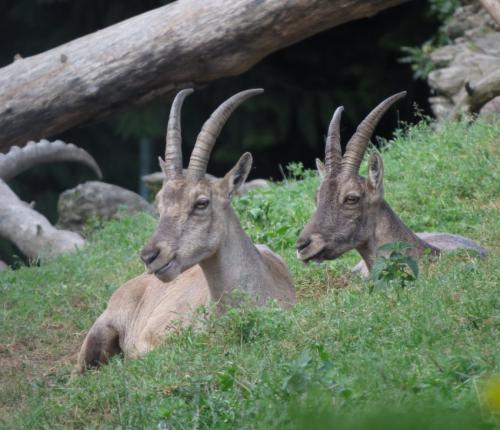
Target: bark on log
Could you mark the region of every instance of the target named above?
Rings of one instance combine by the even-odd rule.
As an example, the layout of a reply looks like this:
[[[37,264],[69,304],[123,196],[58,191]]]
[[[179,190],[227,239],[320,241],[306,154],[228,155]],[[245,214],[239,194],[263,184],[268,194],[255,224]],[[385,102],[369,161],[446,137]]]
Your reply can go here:
[[[384,9],[403,3],[408,0],[201,0],[185,0],[174,2],[29,58],[20,59],[0,70],[0,152],[14,145],[22,146],[28,141],[50,136],[80,124],[94,121],[120,109],[151,101],[159,97],[169,97],[182,88],[201,85],[215,79],[239,74],[247,70],[268,54],[329,28],[357,19],[371,16]]]
[[[15,244],[21,252],[29,258],[48,257],[57,255],[73,250],[84,245],[84,239],[76,233],[71,232],[54,228],[44,216],[34,210],[26,203],[20,200],[14,192],[10,189],[6,183],[0,180],[0,196],[3,198],[0,206],[0,236]]]

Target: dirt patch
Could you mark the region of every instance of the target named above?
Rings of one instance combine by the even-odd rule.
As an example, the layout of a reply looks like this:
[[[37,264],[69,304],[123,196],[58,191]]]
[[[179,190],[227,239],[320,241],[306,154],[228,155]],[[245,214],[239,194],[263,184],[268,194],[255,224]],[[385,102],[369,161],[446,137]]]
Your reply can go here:
[[[0,417],[6,417],[14,412],[19,413],[26,405],[27,396],[32,386],[38,382],[45,383],[50,383],[50,376],[63,374],[70,371],[76,360],[77,353],[83,339],[83,333],[76,333],[72,336],[67,335],[72,333],[62,324],[49,324],[51,332],[50,338],[42,341],[35,339],[29,342],[25,340],[11,343],[0,344]]]
[[[317,278],[313,280],[309,280],[304,284],[298,285],[297,294],[297,300],[301,301],[306,299],[317,298],[324,296],[333,290],[343,289],[349,287],[349,275],[341,274],[330,269],[325,269],[324,278]]]

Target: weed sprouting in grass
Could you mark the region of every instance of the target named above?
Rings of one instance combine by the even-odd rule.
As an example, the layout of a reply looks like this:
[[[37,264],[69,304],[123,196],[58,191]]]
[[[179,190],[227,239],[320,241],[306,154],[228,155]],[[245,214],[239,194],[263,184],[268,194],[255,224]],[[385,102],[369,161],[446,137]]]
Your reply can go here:
[[[374,288],[385,288],[395,283],[402,288],[406,286],[417,279],[419,273],[418,264],[415,258],[411,256],[405,255],[405,252],[412,249],[412,245],[402,241],[395,241],[383,245],[377,250],[380,252],[389,252],[388,256],[382,255],[376,258],[370,275]]]
[[[69,375],[83,336],[117,287],[143,270],[137,254],[157,221],[145,214],[105,224],[103,229],[92,232],[87,248],[39,266],[0,273],[0,428],[97,428],[222,429],[319,428],[422,429],[490,429],[497,425],[489,405],[495,402],[496,391],[484,388],[500,370],[499,328],[500,229],[498,185],[500,181],[499,123],[478,122],[447,124],[435,131],[426,121],[397,133],[383,148],[386,200],[413,231],[446,231],[474,238],[490,251],[485,260],[466,253],[443,254],[431,262],[419,261],[420,272],[409,288],[386,288],[370,295],[369,283],[349,274],[359,257],[354,251],[335,261],[305,266],[295,258],[295,240],[314,208],[314,193],[319,183],[316,173],[292,165],[286,182],[243,196],[234,202],[243,227],[255,242],[268,245],[285,257],[297,286],[299,303],[287,312],[272,305],[260,308],[245,304],[219,316],[209,308],[196,311],[194,327],[174,331],[162,346],[140,359],[114,358],[109,365],[78,378]],[[399,286],[403,277],[414,272],[398,258],[384,262]]]

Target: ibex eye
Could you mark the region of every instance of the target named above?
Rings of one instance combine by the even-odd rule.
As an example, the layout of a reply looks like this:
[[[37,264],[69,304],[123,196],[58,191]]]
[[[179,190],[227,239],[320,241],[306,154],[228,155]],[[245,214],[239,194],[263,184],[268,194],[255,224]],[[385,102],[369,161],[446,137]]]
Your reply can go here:
[[[208,206],[210,201],[206,198],[201,198],[203,199],[200,199],[196,202],[195,207],[197,209],[204,209]]]
[[[350,204],[350,205],[355,204],[359,201],[359,197],[357,196],[351,195],[347,195],[345,199],[345,203]]]

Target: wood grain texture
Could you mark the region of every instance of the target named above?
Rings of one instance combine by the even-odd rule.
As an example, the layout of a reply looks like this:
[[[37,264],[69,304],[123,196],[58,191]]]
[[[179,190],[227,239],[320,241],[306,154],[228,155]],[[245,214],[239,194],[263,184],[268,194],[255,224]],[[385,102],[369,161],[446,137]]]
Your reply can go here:
[[[27,141],[48,137],[77,125],[97,120],[118,110],[149,102],[160,97],[169,98],[181,88],[201,85],[218,78],[240,74],[250,68],[268,54],[329,28],[357,19],[371,16],[382,10],[402,3],[408,0],[181,0],[132,18],[34,56],[18,60],[0,70],[0,151],[5,151],[12,145],[24,145]]]

